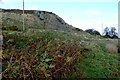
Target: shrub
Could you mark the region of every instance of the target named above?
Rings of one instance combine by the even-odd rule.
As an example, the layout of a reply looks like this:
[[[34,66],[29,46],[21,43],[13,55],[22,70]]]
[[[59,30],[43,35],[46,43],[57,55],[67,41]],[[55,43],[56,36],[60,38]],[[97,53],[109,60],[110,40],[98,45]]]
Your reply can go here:
[[[84,31],[82,29],[76,28],[74,29],[77,31]]]
[[[2,27],[2,30],[12,31],[16,31],[20,30],[16,27],[18,26],[13,26],[15,25],[8,27]]]
[[[85,31],[93,35],[99,35],[101,34],[97,31],[93,29],[89,29],[85,30]]]

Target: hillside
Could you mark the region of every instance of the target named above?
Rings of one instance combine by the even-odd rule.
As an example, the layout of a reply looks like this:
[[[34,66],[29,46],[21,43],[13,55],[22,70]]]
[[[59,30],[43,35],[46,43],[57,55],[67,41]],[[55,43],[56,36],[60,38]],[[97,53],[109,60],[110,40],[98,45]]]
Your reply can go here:
[[[38,29],[43,28],[56,29],[57,31],[57,29],[61,30],[70,31],[75,28],[72,28],[74,27],[68,24],[61,18],[57,15],[51,12],[44,11],[30,10],[25,10],[25,14],[23,15],[22,13],[24,12],[21,10],[14,10],[6,9],[8,10],[3,9],[2,11],[2,15],[3,25],[1,26],[6,27],[15,26],[19,28],[20,31],[22,27],[23,16],[25,20],[25,24],[26,28],[25,26],[26,29],[30,28],[34,28]]]
[[[21,31],[23,30],[23,17],[24,17],[25,20],[25,28],[26,30],[33,29],[49,29],[62,31],[66,32],[70,32],[74,33],[74,34],[82,37],[83,38],[90,38],[88,39],[92,38],[93,39],[102,38],[99,36],[94,37],[94,36],[87,33],[80,29],[76,28],[71,25],[70,25],[67,23],[60,17],[54,13],[46,11],[30,10],[25,10],[25,12],[24,16],[23,16],[22,12],[23,14],[23,11],[18,9],[2,9],[2,13],[1,11],[2,17],[2,28],[3,30],[7,30],[12,29],[14,32],[14,30]]]
[[[3,18],[2,24],[3,22],[2,29],[3,40],[2,49],[4,50],[0,51],[3,53],[2,58],[2,66],[3,64],[2,73],[3,79],[15,79],[20,80],[18,79],[31,80],[77,80],[85,78],[91,79],[110,78],[118,80],[120,79],[119,71],[117,47],[118,45],[117,40],[103,38],[99,36],[90,35],[90,34],[83,31],[72,26],[67,23],[61,18],[55,14],[51,12],[44,11],[26,10],[24,16],[26,20],[25,21],[25,25],[26,29],[23,33],[22,28],[22,11],[20,10],[3,10],[2,15],[3,13],[2,20]]]

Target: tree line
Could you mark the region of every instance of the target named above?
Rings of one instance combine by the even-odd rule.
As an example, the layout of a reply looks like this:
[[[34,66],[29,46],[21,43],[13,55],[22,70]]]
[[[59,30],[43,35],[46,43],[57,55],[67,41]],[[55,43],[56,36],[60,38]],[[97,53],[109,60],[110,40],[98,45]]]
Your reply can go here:
[[[105,38],[118,39],[118,33],[115,31],[118,30],[114,27],[105,27],[102,34],[100,34],[100,32],[94,29],[88,29],[84,31],[87,32],[91,34],[92,35],[97,35],[101,36]]]

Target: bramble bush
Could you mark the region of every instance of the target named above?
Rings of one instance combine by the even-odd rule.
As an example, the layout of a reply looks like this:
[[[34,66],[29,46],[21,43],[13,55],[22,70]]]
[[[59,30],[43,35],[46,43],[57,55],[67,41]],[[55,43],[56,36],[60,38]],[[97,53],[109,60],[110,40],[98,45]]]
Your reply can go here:
[[[9,78],[14,79],[12,78],[19,79],[47,79],[68,78],[66,77],[68,73],[75,72],[76,68],[75,70],[74,64],[76,61],[80,59],[80,52],[81,46],[74,41],[67,40],[55,39],[55,36],[52,36],[53,33],[39,34],[34,34],[27,36],[20,34],[14,33],[10,34],[6,32],[3,32],[4,39],[3,44],[3,78]]]

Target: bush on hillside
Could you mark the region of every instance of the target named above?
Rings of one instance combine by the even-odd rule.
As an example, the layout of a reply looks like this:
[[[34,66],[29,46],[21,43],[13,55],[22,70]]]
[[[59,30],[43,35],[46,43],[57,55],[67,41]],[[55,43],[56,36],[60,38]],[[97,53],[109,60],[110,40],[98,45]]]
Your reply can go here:
[[[92,29],[89,29],[85,30],[85,31],[93,35],[100,35],[100,33],[96,30]]]
[[[13,25],[14,26],[6,27],[2,27],[2,30],[13,31],[18,31],[19,30],[18,27]]]
[[[9,78],[12,79],[52,79],[50,78],[56,79],[60,78],[61,79],[66,78],[67,74],[76,72],[76,70],[74,66],[74,63],[76,63],[76,61],[80,59],[81,55],[81,47],[78,43],[78,42],[68,40],[54,39],[54,36],[49,33],[50,34],[34,34],[27,36],[20,34],[12,33],[14,34],[3,33],[4,40],[3,43],[3,49],[4,47],[3,54],[3,79]]]
[[[77,31],[84,31],[82,29],[76,28],[74,29]]]

